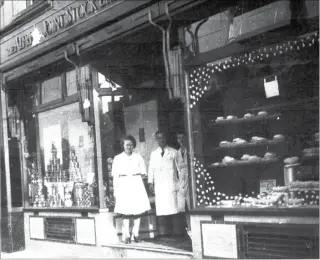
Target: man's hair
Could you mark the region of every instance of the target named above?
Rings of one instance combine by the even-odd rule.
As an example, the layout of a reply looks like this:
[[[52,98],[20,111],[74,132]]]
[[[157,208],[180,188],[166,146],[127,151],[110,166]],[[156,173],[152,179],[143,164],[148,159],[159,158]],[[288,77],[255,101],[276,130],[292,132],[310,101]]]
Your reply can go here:
[[[158,134],[163,134],[166,138],[166,135],[164,131],[158,130],[157,130],[155,134],[155,136],[160,135]]]
[[[127,136],[123,138],[122,142],[122,146],[123,146],[125,141],[128,140],[126,141],[131,141],[133,145],[133,148],[136,148],[136,143],[137,145],[136,140],[132,135],[127,135]]]

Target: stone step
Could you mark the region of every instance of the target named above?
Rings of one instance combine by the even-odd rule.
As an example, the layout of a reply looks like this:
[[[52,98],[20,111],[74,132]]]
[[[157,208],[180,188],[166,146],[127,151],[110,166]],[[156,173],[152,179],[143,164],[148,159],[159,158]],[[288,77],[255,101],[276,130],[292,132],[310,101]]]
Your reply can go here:
[[[132,245],[109,245],[105,247],[112,248],[115,254],[115,257],[124,258],[166,258],[164,259],[171,258],[189,259],[193,258],[193,256],[192,252],[190,252],[179,250],[160,248],[153,247],[155,248],[153,248],[141,245],[142,246]]]
[[[133,243],[129,245],[121,244],[112,244],[105,246],[90,246],[75,244],[71,244],[55,242],[31,240],[26,246],[26,249],[22,251],[10,253],[1,253],[1,259],[33,258],[31,259],[40,258],[61,258],[65,259],[70,258],[145,258],[149,259],[156,258],[161,258],[165,259],[172,258],[192,258],[192,253],[184,250],[177,250],[167,247],[159,248],[159,245],[152,246],[151,242],[142,243],[138,245]]]

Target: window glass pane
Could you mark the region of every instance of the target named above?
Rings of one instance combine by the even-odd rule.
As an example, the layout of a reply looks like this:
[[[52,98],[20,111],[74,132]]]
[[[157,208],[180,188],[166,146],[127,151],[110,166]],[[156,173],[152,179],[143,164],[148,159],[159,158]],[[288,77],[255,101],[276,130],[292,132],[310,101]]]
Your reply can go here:
[[[15,16],[22,11],[27,7],[27,2],[26,0],[20,1],[22,0],[14,0],[9,2],[14,2],[12,3],[13,9],[13,15]]]
[[[184,31],[186,46],[191,53],[202,53],[219,48],[233,41],[240,37],[244,37],[249,34],[258,34],[290,23],[291,14],[289,1],[271,1],[273,0],[263,1],[247,1],[239,3],[238,5],[227,8],[220,13],[205,17],[201,20],[191,24],[184,29]]]
[[[41,154],[41,160],[40,173],[35,174],[30,178],[30,182],[36,185],[30,200],[31,205],[43,207],[78,206],[83,207],[97,205],[97,189],[94,166],[94,147],[93,128],[89,127],[87,123],[83,123],[79,110],[79,103],[72,104],[45,112],[39,114],[39,139]],[[41,181],[39,180],[43,180],[44,189],[40,191],[36,189]]]
[[[209,20],[196,22],[185,29],[185,34],[186,44],[190,50],[192,48],[193,40],[197,30],[197,38],[199,50],[200,53],[206,52],[220,47],[226,44],[227,38],[226,31],[227,33],[228,19],[228,12],[224,12],[212,16],[207,19]]]
[[[41,88],[42,104],[48,103],[48,102],[60,99],[61,97],[61,77],[59,76],[60,77],[55,77],[45,81],[41,84]]]
[[[319,83],[318,34],[298,39],[278,43],[271,46],[264,46],[249,53],[239,54],[192,69],[189,73],[189,97],[192,116],[192,128],[195,159],[193,163],[195,170],[197,206],[222,206],[257,207],[285,207],[295,205],[314,206],[318,204],[319,189],[313,189],[319,185],[319,173],[318,164],[319,150],[318,146],[319,136]],[[307,193],[299,194],[305,189]],[[273,189],[276,185],[281,187]]]
[[[74,69],[73,71],[67,72],[66,75],[66,80],[67,94],[68,96],[73,94],[77,93],[76,78],[76,72]]]
[[[0,11],[1,9],[1,17],[0,15],[1,23],[1,27],[7,26],[12,20],[13,18],[13,11],[12,2],[10,1],[3,1],[3,6],[2,4]]]
[[[66,79],[67,95],[69,96],[77,93],[76,76],[76,72],[77,71],[73,70],[66,73]],[[83,66],[85,67],[81,67],[81,69],[80,76],[82,80],[86,79],[90,79],[90,73],[89,66]]]

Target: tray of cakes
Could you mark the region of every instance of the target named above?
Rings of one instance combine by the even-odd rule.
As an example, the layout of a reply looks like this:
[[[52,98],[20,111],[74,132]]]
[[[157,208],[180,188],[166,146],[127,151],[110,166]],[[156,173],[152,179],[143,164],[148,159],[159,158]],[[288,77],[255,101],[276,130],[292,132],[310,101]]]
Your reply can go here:
[[[238,160],[234,158],[229,156],[225,156],[222,160],[221,162],[216,162],[210,165],[212,166],[209,167],[216,167],[240,165],[247,165],[259,163],[266,163],[275,162],[279,160],[275,153],[269,152],[268,152],[262,157],[260,157],[256,155],[245,154],[243,155],[242,156],[240,160]]]
[[[302,151],[303,156],[304,158],[307,157],[307,158],[314,157],[318,157],[319,155],[319,147],[310,147],[312,148],[307,148]]]
[[[267,138],[256,136],[254,136],[248,141],[242,138],[234,138],[231,142],[226,140],[221,141],[219,144],[219,148],[213,148],[213,150],[219,149],[222,148],[230,148],[243,147],[247,147],[261,145],[270,145],[279,143],[285,140],[285,138],[283,135],[279,134],[278,134],[273,137],[273,139],[267,139]]]
[[[271,191],[260,194],[256,197],[247,197],[242,199],[241,203],[241,207],[257,207],[261,208],[270,207],[319,207],[319,182],[315,181],[311,181],[305,182],[298,181],[290,183],[291,184],[287,186],[281,186],[273,187]]]
[[[296,182],[292,182],[287,186],[283,186],[273,187],[272,191],[275,193],[282,193],[286,194],[286,200],[284,201],[286,206],[306,206],[319,205],[319,182],[317,181],[294,181]]]
[[[253,121],[257,120],[268,119],[278,118],[282,115],[280,113],[270,114],[266,111],[261,111],[256,114],[248,113],[244,114],[242,117],[238,118],[238,116],[233,115],[229,115],[226,117],[220,116],[215,119],[211,120],[210,123],[214,123],[214,122],[218,124],[230,123],[243,122]]]

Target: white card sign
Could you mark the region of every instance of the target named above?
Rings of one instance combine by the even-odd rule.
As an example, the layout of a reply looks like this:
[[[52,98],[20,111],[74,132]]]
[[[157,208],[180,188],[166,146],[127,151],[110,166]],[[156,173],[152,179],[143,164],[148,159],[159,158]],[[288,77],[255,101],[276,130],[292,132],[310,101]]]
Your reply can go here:
[[[275,79],[273,81],[267,82],[265,78],[264,81],[264,86],[265,90],[266,98],[269,98],[279,96],[279,86],[278,81],[276,76]]]
[[[202,234],[203,256],[206,257],[228,258],[237,259],[238,257],[237,238],[236,225],[230,224],[202,223]]]
[[[271,191],[274,186],[275,188],[276,184],[276,180],[274,179],[270,179],[268,180],[260,180],[260,193],[265,192],[267,193]]]
[[[30,216],[29,220],[30,238],[33,239],[45,239],[44,226],[44,218],[42,217],[32,217]]]

